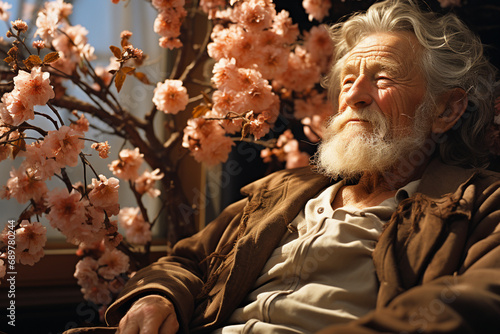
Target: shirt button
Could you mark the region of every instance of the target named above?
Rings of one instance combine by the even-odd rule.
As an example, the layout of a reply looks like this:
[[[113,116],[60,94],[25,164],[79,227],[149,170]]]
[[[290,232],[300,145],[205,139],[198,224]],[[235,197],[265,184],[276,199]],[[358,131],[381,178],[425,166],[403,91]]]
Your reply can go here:
[[[317,211],[318,214],[322,214],[324,212],[324,208],[323,207],[319,207],[317,210]]]

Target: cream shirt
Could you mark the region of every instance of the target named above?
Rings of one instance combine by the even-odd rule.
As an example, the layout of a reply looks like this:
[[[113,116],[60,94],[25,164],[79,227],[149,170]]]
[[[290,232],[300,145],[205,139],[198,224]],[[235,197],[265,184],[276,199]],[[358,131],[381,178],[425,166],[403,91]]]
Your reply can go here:
[[[290,233],[286,234],[267,262],[248,297],[240,308],[236,309],[224,327],[215,331],[216,334],[258,333],[311,333],[332,324],[346,322],[364,315],[375,307],[378,285],[371,255],[385,222],[387,222],[401,200],[410,196],[416,191],[419,181],[414,181],[397,191],[396,196],[388,199],[376,206],[363,209],[344,207],[333,210],[331,204],[339,188],[343,186],[345,182],[339,182],[327,188],[316,197],[308,201],[304,208],[289,226]]]

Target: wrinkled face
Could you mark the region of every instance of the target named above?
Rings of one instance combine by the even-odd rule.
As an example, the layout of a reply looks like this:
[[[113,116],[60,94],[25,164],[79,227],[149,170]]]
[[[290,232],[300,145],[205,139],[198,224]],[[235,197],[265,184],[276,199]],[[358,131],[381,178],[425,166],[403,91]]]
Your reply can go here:
[[[351,52],[346,55],[341,74],[341,90],[339,96],[339,109],[324,132],[323,140],[315,157],[315,162],[321,172],[332,177],[355,178],[367,172],[382,174],[391,170],[407,159],[409,154],[421,148],[430,132],[431,123],[427,115],[435,108],[424,100],[426,93],[425,77],[419,67],[420,47],[415,37],[410,33],[381,33],[365,37]]]
[[[390,125],[390,135],[397,137],[406,136],[413,126],[415,111],[422,102],[426,91],[426,85],[423,73],[419,66],[421,54],[421,47],[413,33],[400,32],[396,33],[380,33],[371,35],[365,38],[347,54],[341,74],[341,88],[339,96],[339,114],[347,110],[355,112],[366,108],[372,112],[380,112],[388,121]],[[344,126],[351,126],[364,127],[367,131],[372,127],[370,123],[351,116]]]

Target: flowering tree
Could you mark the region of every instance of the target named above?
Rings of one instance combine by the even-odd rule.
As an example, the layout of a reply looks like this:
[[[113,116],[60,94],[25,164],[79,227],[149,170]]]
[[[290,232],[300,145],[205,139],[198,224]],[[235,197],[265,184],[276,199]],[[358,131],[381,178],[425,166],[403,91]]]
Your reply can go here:
[[[175,154],[183,146],[197,161],[212,165],[226,161],[235,141],[254,141],[266,147],[261,154],[264,161],[276,160],[286,162],[286,168],[307,165],[310,155],[299,150],[299,144],[290,130],[284,131],[277,140],[267,140],[266,135],[284,111],[300,122],[309,141],[320,141],[324,121],[331,115],[333,109],[319,83],[323,74],[329,69],[333,47],[325,27],[319,24],[331,10],[331,0],[304,0],[303,5],[310,20],[316,23],[310,30],[301,32],[286,10],[278,11],[272,0],[203,0],[186,3],[182,0],[151,0],[158,13],[153,27],[161,46],[178,52],[169,78],[153,84],[140,69],[145,57],[142,51],[133,46],[131,32],[122,31],[119,46],[110,45],[111,62],[107,69],[93,66],[94,50],[87,40],[85,27],[68,23],[72,5],[59,0],[46,3],[37,15],[34,41],[27,43],[28,25],[20,19],[9,21],[9,3],[0,0],[0,19],[11,24],[6,40],[2,42],[5,66],[2,71],[0,114],[0,159],[4,164],[16,160],[0,194],[2,200],[14,200],[27,206],[16,222],[6,226],[0,237],[0,278],[6,274],[6,266],[13,261],[33,266],[44,254],[46,228],[39,221],[45,219],[65,236],[68,242],[78,246],[79,261],[74,272],[85,298],[104,307],[110,303],[133,272],[146,264],[152,237],[151,228],[161,220],[168,227],[170,243],[194,232],[193,225],[179,209],[188,205],[181,190],[177,173],[180,157]],[[156,86],[152,99],[154,106],[142,119],[121,105],[117,97],[125,80],[135,80],[139,84]],[[107,124],[106,134],[123,138],[125,145],[114,153],[107,141],[97,142],[88,134],[95,118]],[[193,43],[193,24],[200,14],[207,18],[207,34],[200,46]],[[136,201],[137,207],[120,207],[118,189],[125,184]],[[96,170],[90,162],[89,154],[105,159],[111,154],[117,156],[106,171]],[[214,64],[210,78],[201,78],[193,72],[201,64]],[[160,209],[153,213],[146,209],[144,198],[145,194],[159,201]],[[66,86],[69,81],[88,97],[84,100],[69,94]],[[176,124],[174,114],[192,112],[186,124]],[[78,180],[70,179],[67,170],[80,167],[84,171]],[[166,117],[164,133],[158,133],[154,125],[161,116]],[[39,119],[48,120],[48,127],[36,125]],[[195,91],[185,88],[193,82],[200,88]],[[47,180],[61,181],[49,189]]]

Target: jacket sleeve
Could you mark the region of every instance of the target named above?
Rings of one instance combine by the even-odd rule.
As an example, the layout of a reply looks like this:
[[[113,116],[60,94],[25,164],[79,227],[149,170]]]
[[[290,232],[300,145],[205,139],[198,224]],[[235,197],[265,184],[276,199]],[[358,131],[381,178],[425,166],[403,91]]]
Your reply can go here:
[[[464,246],[462,255],[454,254],[456,256],[462,256],[459,267],[452,275],[443,275],[402,292],[384,306],[377,308],[362,318],[343,325],[333,325],[319,332],[323,334],[334,334],[419,333],[435,334],[440,333],[479,333],[484,334],[500,332],[500,182],[495,182],[486,187],[469,186],[464,192],[473,193],[475,199],[472,210],[472,214],[467,221],[447,221],[446,224],[466,223],[464,235],[456,234],[448,237],[460,239]]]
[[[135,300],[146,295],[157,294],[164,296],[174,304],[181,330],[187,332],[189,322],[193,314],[195,300],[201,291],[209,272],[209,261],[205,261],[209,255],[216,251],[225,251],[237,232],[237,227],[247,200],[244,199],[229,206],[213,221],[206,226],[203,230],[188,238],[179,241],[173,248],[171,253],[152,264],[138,271],[128,282],[118,298],[106,311],[106,320],[108,325],[116,326]]]

